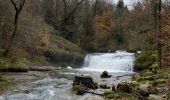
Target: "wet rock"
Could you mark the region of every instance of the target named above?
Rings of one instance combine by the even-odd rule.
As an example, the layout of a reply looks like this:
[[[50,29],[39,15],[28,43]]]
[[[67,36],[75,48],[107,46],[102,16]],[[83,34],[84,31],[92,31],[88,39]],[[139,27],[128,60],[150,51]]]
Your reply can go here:
[[[100,85],[100,88],[103,89],[110,89],[110,86],[107,86],[106,84],[104,85]]]
[[[132,88],[126,83],[121,83],[117,85],[116,91],[121,92],[131,93],[132,92]]]
[[[116,89],[114,85],[112,87],[112,91],[115,91]]]
[[[78,90],[77,89],[76,95],[84,95],[86,92],[82,89]]]
[[[75,78],[73,84],[73,91],[75,91],[77,95],[83,95],[85,91],[87,91],[91,89],[95,89],[93,90],[98,89],[98,87],[97,83],[95,83],[91,77],[87,76],[75,76]]]
[[[101,78],[111,78],[111,74],[110,76],[107,71],[105,71],[101,74]]]

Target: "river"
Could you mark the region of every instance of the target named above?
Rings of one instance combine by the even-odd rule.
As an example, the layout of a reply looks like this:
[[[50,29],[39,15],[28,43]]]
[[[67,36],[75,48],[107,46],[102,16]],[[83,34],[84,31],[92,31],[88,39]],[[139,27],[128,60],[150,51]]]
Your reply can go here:
[[[19,84],[13,89],[8,91],[3,95],[0,96],[0,100],[103,100],[103,97],[98,96],[90,94],[87,94],[83,96],[79,96],[75,95],[72,91],[72,83],[75,75],[86,75],[91,76],[94,80],[96,82],[99,84],[106,84],[109,86],[117,85],[119,83],[123,81],[131,81],[131,75],[135,74],[134,73],[133,70],[133,66],[135,58],[133,53],[128,53],[124,51],[118,51],[114,53],[100,53],[88,54],[85,58],[84,63],[81,68],[71,69],[72,68],[66,69],[62,69],[58,71],[50,72],[48,74],[45,78],[40,80],[23,82]],[[112,76],[111,78],[107,79],[101,79],[100,76],[103,71],[108,71]],[[110,89],[105,90],[103,89],[98,89],[94,91],[92,91],[101,94],[107,91],[110,91]]]

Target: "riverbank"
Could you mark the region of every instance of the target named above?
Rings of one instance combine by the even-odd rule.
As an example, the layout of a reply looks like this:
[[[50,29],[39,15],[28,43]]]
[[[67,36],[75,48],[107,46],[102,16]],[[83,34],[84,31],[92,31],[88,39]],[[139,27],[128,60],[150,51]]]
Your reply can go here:
[[[16,88],[14,87],[17,86],[19,84],[26,82],[30,82],[40,80],[46,78],[44,77],[48,77],[48,75],[49,71],[29,71],[27,72],[21,72],[17,73],[11,72],[3,72],[1,73],[1,77],[3,77],[3,80],[0,81],[0,87],[1,85],[0,90],[0,94],[3,94],[7,92],[7,91],[11,91]]]
[[[115,90],[108,92],[106,92],[104,96],[105,98],[111,100],[109,99],[120,100],[125,100],[126,97],[126,100],[169,100],[170,98],[170,69],[167,68],[157,69],[157,73],[155,73],[149,70],[145,70],[141,72],[136,74],[132,77],[132,81],[128,83],[122,83],[122,86],[119,90],[118,86],[116,92]],[[130,89],[130,91],[125,91],[128,89]]]
[[[169,100],[170,98],[170,69],[168,68],[161,68],[163,69],[158,69],[156,73],[149,70],[145,70],[134,76],[133,78],[134,82],[138,85],[135,87],[137,87],[141,89],[150,94],[149,96],[150,100],[159,100],[160,97],[161,99],[162,100]]]

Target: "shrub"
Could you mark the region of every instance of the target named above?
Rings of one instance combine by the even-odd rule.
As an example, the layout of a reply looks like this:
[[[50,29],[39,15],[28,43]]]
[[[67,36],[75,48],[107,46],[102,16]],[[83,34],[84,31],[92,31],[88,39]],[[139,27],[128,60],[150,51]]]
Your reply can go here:
[[[147,69],[151,69],[151,65],[152,65],[156,63],[158,58],[157,59],[158,55],[157,57],[157,52],[154,50],[149,50],[147,51],[142,52],[139,56],[138,54],[138,56],[135,63],[135,70],[140,71]]]

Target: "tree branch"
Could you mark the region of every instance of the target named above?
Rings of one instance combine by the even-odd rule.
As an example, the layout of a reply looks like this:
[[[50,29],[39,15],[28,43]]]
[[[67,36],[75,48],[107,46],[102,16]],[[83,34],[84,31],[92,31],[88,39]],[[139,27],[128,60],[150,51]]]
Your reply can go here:
[[[16,3],[12,0],[10,0],[14,7],[17,12],[18,10]]]
[[[20,4],[19,13],[21,11],[25,3],[25,0],[21,0]]]

